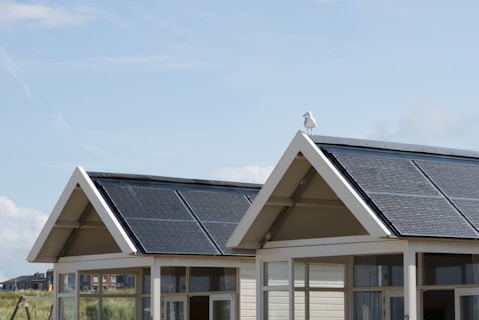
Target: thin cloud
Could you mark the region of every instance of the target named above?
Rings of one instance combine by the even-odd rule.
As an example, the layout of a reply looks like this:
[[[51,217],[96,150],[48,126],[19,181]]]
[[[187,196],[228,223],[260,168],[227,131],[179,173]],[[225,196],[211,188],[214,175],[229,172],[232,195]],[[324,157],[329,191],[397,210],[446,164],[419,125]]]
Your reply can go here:
[[[404,117],[396,120],[390,120],[377,124],[371,137],[375,139],[402,142],[420,144],[431,144],[441,146],[449,146],[461,148],[477,148],[478,145],[474,138],[479,134],[477,124],[479,115],[469,114],[463,114],[455,110],[451,110],[429,103],[422,103]]]
[[[26,81],[22,78],[14,61],[8,53],[4,48],[0,46],[0,62],[9,74],[22,86],[25,96],[32,101],[36,103],[40,104],[40,102],[34,98],[32,94],[29,86]]]
[[[159,62],[164,62],[170,60],[170,57],[166,55],[148,55],[146,56],[112,56],[100,57],[96,60],[101,61],[109,63],[120,63],[135,64],[139,64]]]
[[[16,272],[19,268],[19,263],[24,263],[27,269],[35,270],[43,268],[45,266],[29,265],[26,261],[26,257],[47,219],[48,215],[35,209],[20,208],[11,200],[5,196],[0,196],[0,221],[2,221],[0,228],[0,242],[2,245],[0,248],[0,259],[3,261],[10,261],[10,263],[0,265],[0,280],[17,276]]]
[[[214,179],[223,180],[242,182],[259,183],[264,183],[271,173],[274,167],[272,166],[267,166],[263,167],[259,166],[244,166],[242,167],[228,167],[222,168],[213,174]]]
[[[201,66],[201,63],[180,61],[172,56],[163,54],[157,54],[155,55],[150,55],[116,56],[105,56],[96,58],[95,61],[108,64],[121,65],[132,65],[141,66],[145,65],[169,69],[183,70],[196,68]]]
[[[37,25],[45,27],[58,27],[62,26],[83,24],[90,20],[98,13],[97,9],[90,7],[78,7],[68,8],[56,6],[51,6],[43,4],[22,3],[12,0],[0,0],[0,24],[6,25],[24,23],[35,26]]]

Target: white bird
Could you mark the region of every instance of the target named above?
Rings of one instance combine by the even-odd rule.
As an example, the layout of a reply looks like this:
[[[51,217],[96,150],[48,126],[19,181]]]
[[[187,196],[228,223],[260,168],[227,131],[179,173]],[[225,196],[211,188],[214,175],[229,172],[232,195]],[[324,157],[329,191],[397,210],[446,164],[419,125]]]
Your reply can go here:
[[[312,130],[315,126],[316,128],[316,121],[311,112],[307,111],[303,116],[305,118],[304,122],[304,126],[306,127],[308,136],[309,135],[312,135]]]

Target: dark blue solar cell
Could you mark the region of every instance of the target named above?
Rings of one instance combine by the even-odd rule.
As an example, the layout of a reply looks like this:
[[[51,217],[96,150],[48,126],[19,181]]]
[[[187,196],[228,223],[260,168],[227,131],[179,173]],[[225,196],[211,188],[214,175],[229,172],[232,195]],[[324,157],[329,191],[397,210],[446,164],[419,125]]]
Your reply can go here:
[[[475,164],[471,162],[467,163],[462,161],[457,161],[453,162],[449,161],[430,161],[418,160],[418,164],[448,197],[479,199],[479,165]]]
[[[204,224],[208,232],[212,237],[218,245],[223,253],[227,255],[233,254],[231,249],[226,247],[226,243],[238,224],[234,223],[224,223],[212,222],[208,222]]]
[[[194,254],[209,254],[217,255],[221,254],[214,246],[205,235],[203,231],[196,222],[159,220],[139,219],[129,218],[127,222],[139,240],[139,241],[147,253],[161,253]]]
[[[458,208],[471,222],[478,230],[479,228],[479,201],[475,200],[453,199],[454,204],[455,204]]]
[[[445,198],[436,197],[404,196],[381,194],[371,194],[372,200],[381,211],[403,236],[424,236],[445,237],[468,238],[477,238],[479,235],[451,204]]]
[[[222,191],[211,191],[207,190],[203,191],[195,190],[179,190],[180,193],[191,208],[201,221],[234,222],[239,222],[250,205],[250,204],[245,195],[241,193]]]
[[[116,207],[123,217],[147,218],[154,219],[170,219],[191,221],[194,219],[187,210],[185,206],[175,192],[175,190],[167,189],[161,186],[146,185],[131,183],[103,183],[103,188],[110,197]]]
[[[333,154],[336,159],[346,170],[359,186],[366,191],[392,193],[423,195],[438,195],[437,191],[434,187],[414,165],[410,160],[398,157],[388,156],[383,156],[378,153],[358,152],[356,153],[335,151]]]

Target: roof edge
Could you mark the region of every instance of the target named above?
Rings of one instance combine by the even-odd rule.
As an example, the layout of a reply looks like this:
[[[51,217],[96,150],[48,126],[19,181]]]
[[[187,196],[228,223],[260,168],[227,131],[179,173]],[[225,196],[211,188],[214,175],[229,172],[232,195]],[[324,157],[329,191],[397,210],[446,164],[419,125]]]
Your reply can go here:
[[[190,184],[201,185],[207,185],[223,187],[233,187],[250,188],[257,189],[262,187],[262,184],[257,183],[239,182],[230,181],[214,180],[201,179],[183,178],[149,175],[116,173],[87,171],[87,175],[91,178],[120,179],[133,180],[137,180],[157,182],[176,183]]]
[[[351,138],[337,137],[329,136],[315,135],[310,137],[314,143],[324,145],[336,145],[356,147],[361,147],[395,151],[401,151],[419,153],[423,153],[447,156],[455,156],[473,158],[479,158],[479,151],[434,146],[403,143],[385,141]]]

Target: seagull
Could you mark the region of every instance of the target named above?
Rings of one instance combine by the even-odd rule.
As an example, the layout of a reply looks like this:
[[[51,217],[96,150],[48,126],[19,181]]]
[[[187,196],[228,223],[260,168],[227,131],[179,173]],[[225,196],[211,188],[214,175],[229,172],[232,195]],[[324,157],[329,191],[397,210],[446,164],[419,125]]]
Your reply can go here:
[[[316,125],[316,121],[311,112],[307,111],[303,116],[305,118],[304,125],[305,126],[307,130],[307,134],[311,136],[312,134],[312,130]]]

